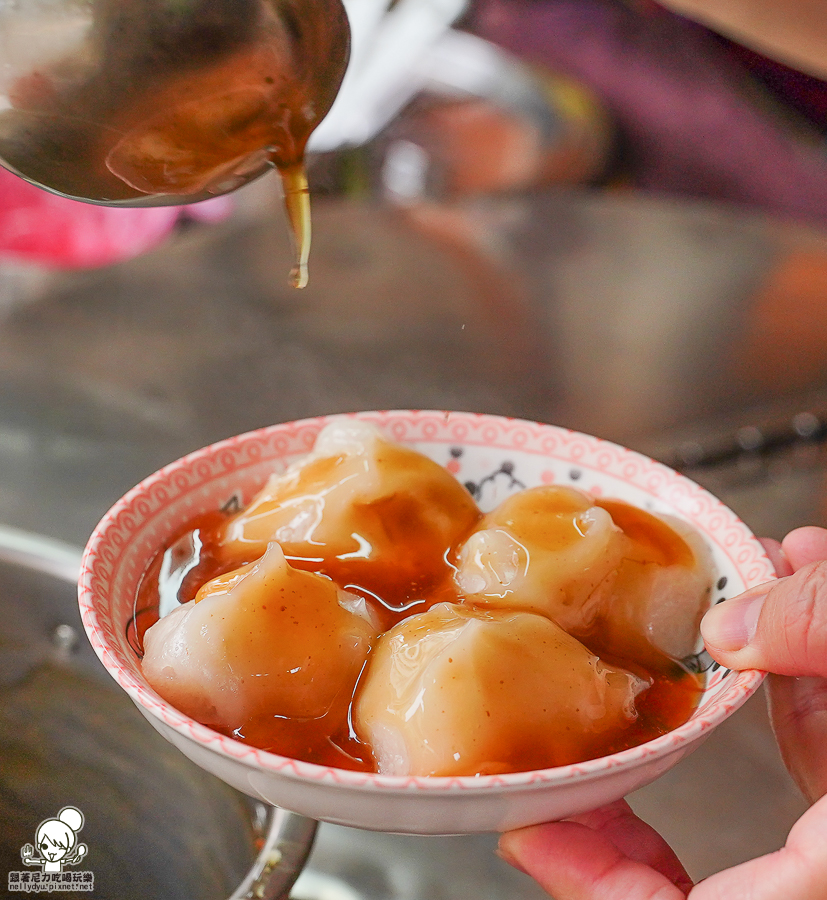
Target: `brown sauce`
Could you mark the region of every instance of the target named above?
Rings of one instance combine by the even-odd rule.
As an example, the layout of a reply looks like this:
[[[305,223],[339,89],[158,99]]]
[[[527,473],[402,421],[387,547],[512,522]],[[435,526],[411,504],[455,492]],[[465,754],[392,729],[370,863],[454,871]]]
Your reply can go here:
[[[277,538],[289,562],[296,567],[324,574],[343,588],[370,600],[384,630],[440,601],[455,601],[453,550],[444,535],[453,533],[457,544],[479,520],[480,514],[469,493],[443,470],[440,478],[434,477],[434,463],[411,450],[387,442],[378,450],[372,464],[388,478],[380,495],[350,502],[335,535],[317,536],[317,528],[310,539]],[[224,537],[237,558],[254,559],[262,554],[273,534],[272,530],[285,522],[271,513],[305,497],[322,498],[326,511],[340,501],[329,492],[331,485],[348,485],[359,481],[361,463],[354,465],[347,455],[316,458],[303,466],[286,487],[253,503],[238,521],[231,522],[224,535],[214,535],[216,543]],[[448,511],[450,515],[443,514],[437,522],[435,510]]]
[[[605,661],[622,667],[644,678],[652,678],[652,685],[636,699],[637,719],[616,735],[614,739],[606,742],[599,755],[606,755],[639,745],[674,730],[688,720],[697,706],[703,693],[704,683],[702,676],[689,672],[676,662],[659,669],[642,666],[629,659],[615,656],[594,646],[590,646],[591,650]]]
[[[217,0],[208,4],[95,3],[90,35],[74,53],[18,77],[8,92],[12,108],[0,112],[0,157],[27,178],[69,197],[116,205],[145,205],[146,201],[186,203],[231,191],[275,167],[282,176],[285,204],[297,254],[291,281],[298,287],[306,285],[310,234],[310,211],[303,157],[309,135],[330,108],[339,88],[349,56],[349,29],[344,8],[333,0]]]
[[[664,521],[642,509],[620,501],[597,499],[594,504],[604,509],[611,515],[614,522],[630,539],[634,548],[633,558],[638,559],[642,562],[653,563],[664,566],[677,565],[689,566],[693,561],[693,554],[686,541]]]
[[[228,517],[221,512],[199,516],[186,526],[151,563],[138,590],[130,638],[137,653],[142,653],[142,636],[162,613],[194,598],[201,584],[252,559],[226,559],[219,542]],[[590,650],[609,663],[623,667],[652,683],[636,700],[637,718],[627,726],[611,733],[597,748],[584,737],[583,754],[576,762],[633,747],[671,731],[689,719],[703,691],[703,677],[683,669],[678,661],[663,658],[659,665],[645,667],[633,660],[615,655],[609,647],[602,647],[599,634],[584,641]],[[350,711],[345,722],[324,718],[307,721],[274,717],[265,721],[248,722],[224,733],[257,747],[289,757],[328,766],[364,771],[375,771],[370,748],[360,741],[353,730]],[[428,587],[427,595],[407,594],[404,605],[390,592],[390,602],[383,595],[382,565],[368,587],[359,584],[359,573],[352,560],[297,558],[284,553],[295,567],[321,571],[341,587],[364,597],[379,615],[384,629],[440,601],[458,602],[460,598],[450,576],[458,548],[452,547],[434,559],[430,570],[421,571],[421,584]],[[617,524],[627,531],[641,560],[662,564],[691,560],[691,551],[680,536],[654,516],[619,501],[601,500],[596,502],[611,513]],[[517,761],[511,771],[544,767],[528,747],[524,758]],[[419,559],[415,529],[406,538],[411,555]],[[385,572],[389,579],[395,560],[385,560]]]
[[[311,240],[310,198],[306,172],[303,163],[298,163],[280,170],[283,186],[285,207],[292,232],[295,262],[290,275],[292,285],[297,288],[305,288],[308,282],[308,263]]]
[[[565,550],[582,536],[580,520],[580,515],[593,505],[593,501],[587,500],[581,495],[573,495],[565,489],[551,487],[535,492],[524,492],[516,494],[504,502],[500,508],[492,514],[496,525],[517,530],[531,544],[555,551]]]

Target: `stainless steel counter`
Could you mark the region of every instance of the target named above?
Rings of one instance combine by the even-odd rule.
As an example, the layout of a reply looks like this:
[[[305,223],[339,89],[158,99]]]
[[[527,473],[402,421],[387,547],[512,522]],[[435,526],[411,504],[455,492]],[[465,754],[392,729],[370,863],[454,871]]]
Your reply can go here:
[[[786,427],[795,413],[827,411],[827,236],[734,210],[620,194],[552,193],[445,209],[389,210],[331,200],[316,202],[310,288],[300,294],[286,286],[291,253],[272,184],[265,181],[246,192],[233,219],[218,226],[188,228],[144,258],[102,271],[53,276],[33,290],[7,289],[0,313],[0,522],[81,544],[108,505],[143,476],[183,453],[219,438],[272,422],[357,408],[430,407],[477,410],[533,418],[600,434],[670,461],[692,465],[721,447],[754,449],[718,454],[715,468],[692,467],[691,474],[714,489],[758,532],[779,535],[796,523],[823,521],[821,444],[797,434],[767,457],[742,427]],[[670,836],[696,876],[778,846],[802,805],[776,757],[760,703],[754,700],[685,764],[634,799],[637,807]],[[433,840],[366,835],[323,826],[314,859],[319,870],[340,874],[368,898],[536,897],[539,891],[490,855],[493,838]]]

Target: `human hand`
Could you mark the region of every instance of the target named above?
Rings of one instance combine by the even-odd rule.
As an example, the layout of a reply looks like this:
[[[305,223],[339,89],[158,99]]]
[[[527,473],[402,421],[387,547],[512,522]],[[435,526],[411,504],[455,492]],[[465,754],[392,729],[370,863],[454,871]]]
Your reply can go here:
[[[827,6],[819,0],[724,0],[657,0],[664,6],[684,16],[694,19],[719,32],[795,68],[821,78],[827,76]]]
[[[825,900],[827,892],[827,752],[827,530],[809,527],[795,530],[781,543],[764,542],[780,576],[778,580],[752,589],[711,609],[701,625],[708,651],[722,664],[732,669],[759,668],[774,673],[766,679],[771,719],[785,764],[808,799],[814,804],[791,829],[785,848],[714,875],[695,886],[666,842],[622,801],[570,820],[530,827],[502,835],[499,852],[507,860],[533,877],[557,900],[747,900]]]

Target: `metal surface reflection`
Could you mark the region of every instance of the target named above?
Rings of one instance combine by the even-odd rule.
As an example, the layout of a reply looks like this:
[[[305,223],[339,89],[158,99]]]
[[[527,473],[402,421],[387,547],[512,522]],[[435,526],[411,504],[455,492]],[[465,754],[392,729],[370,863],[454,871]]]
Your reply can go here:
[[[3,69],[0,78],[0,159],[20,176],[65,196],[113,205],[159,205],[194,201],[233,190],[276,165],[283,170],[301,163],[307,137],[333,103],[347,63],[350,29],[340,0],[230,0],[171,3],[161,0],[141,2],[48,2],[21,0],[0,6]]]
[[[81,543],[108,504],[149,471],[182,453],[230,434],[277,421],[358,408],[429,407],[479,410],[538,419],[598,434],[667,458],[676,446],[716,427],[756,425],[751,412],[761,406],[804,404],[827,374],[827,304],[818,303],[827,283],[827,240],[823,235],[712,205],[552,192],[543,195],[396,211],[332,201],[318,203],[317,266],[313,283],[299,301],[279,276],[290,259],[290,244],[272,216],[253,212],[212,228],[185,231],[158,251],[119,267],[58,278],[32,303],[7,308],[0,337],[0,520]]]
[[[21,874],[21,848],[32,842],[38,824],[69,805],[79,811],[83,839],[89,851],[81,867],[100,895],[146,900],[179,898],[285,900],[310,852],[317,823],[249,800],[188,762],[150,729],[129,700],[110,679],[84,638],[74,590],[80,565],[80,550],[70,545],[6,527],[0,529],[0,745],[0,819],[3,823],[0,857],[3,878]],[[81,888],[60,892],[71,897],[89,896]]]

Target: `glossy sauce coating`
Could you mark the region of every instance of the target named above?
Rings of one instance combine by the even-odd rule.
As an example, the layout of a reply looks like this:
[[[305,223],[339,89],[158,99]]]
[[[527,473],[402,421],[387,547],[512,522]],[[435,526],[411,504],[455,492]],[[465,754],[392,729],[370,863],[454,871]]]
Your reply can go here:
[[[242,512],[232,517],[217,538],[224,546],[224,554],[237,559],[251,559],[263,552],[269,540],[278,540],[292,566],[324,573],[342,587],[371,600],[385,630],[401,619],[441,601],[456,599],[453,559],[456,547],[481,517],[471,495],[443,468],[416,451],[385,441],[378,441],[363,453],[340,452],[307,461],[299,468],[272,479]]]
[[[259,744],[264,736],[276,730],[283,752],[313,754],[314,741],[329,750],[346,746],[349,738],[346,726],[352,694],[377,632],[376,626],[358,599],[345,593],[324,576],[290,567],[277,544],[271,544],[262,558],[211,580],[200,588],[194,601],[176,608],[145,633],[144,677],[172,704],[187,711],[201,723]],[[285,729],[287,723],[295,723],[296,728]]]
[[[287,212],[297,253],[292,282],[299,288],[306,284],[310,234],[310,212],[303,158],[309,135],[331,107],[343,77],[349,54],[349,29],[344,8],[335,0],[215,0],[178,4],[158,2],[127,3],[103,0],[77,12],[78,41],[62,56],[41,61],[32,69],[17,73],[8,89],[8,104],[0,112],[0,157],[20,174],[49,189],[74,198],[121,205],[194,201],[229,192],[275,167],[281,175]]]
[[[618,500],[602,499],[595,499],[594,504],[610,513],[615,524],[629,540],[629,547],[625,550],[624,555],[638,560],[663,566],[679,565],[690,566],[693,562],[693,553],[685,539],[663,520],[644,510]]]
[[[697,651],[700,621],[711,600],[712,581],[710,574],[712,565],[709,552],[696,532],[678,520],[666,521],[646,511],[618,501],[600,499],[595,503],[610,513],[615,523],[622,531],[622,552],[611,589],[597,603],[593,620],[574,634],[601,655],[612,654],[623,656],[655,670],[668,669],[673,660],[689,657]]]
[[[440,604],[399,624],[376,641],[354,706],[356,731],[367,736],[382,774],[444,776],[503,773],[566,764],[601,755],[608,741],[636,739],[630,732],[637,720],[634,701],[651,687],[651,680],[601,660],[544,615],[511,609],[480,609],[461,604]]]
[[[623,548],[622,535],[607,512],[595,506],[593,498],[572,488],[557,486],[544,486],[521,491],[510,496],[483,518],[460,552],[457,581],[469,603],[494,608],[512,608],[544,614],[566,631],[583,630],[593,619],[598,598],[612,589],[615,572],[620,564]]]
[[[418,526],[411,497],[391,494],[373,508],[355,503],[338,526],[346,544],[311,554],[286,541],[281,544],[292,566],[318,572],[366,602],[383,632],[440,603],[459,603],[474,613],[473,598],[463,597],[454,576],[462,544],[479,524],[479,513],[470,515],[466,498],[461,498],[455,511],[460,526],[449,544],[435,548],[433,529]],[[566,754],[502,753],[509,771],[580,761],[637,745],[672,730],[689,718],[702,692],[702,679],[657,650],[643,663],[605,642],[585,626],[578,638],[608,666],[618,667],[648,686],[635,697],[635,713],[599,735],[584,733],[582,740],[566,741]],[[239,520],[261,508],[265,490],[245,511],[232,517],[221,514],[199,517],[152,563],[142,583],[136,603],[136,646],[160,609],[191,600],[204,582],[258,557],[263,536],[247,527],[245,540],[239,540]],[[220,729],[239,739],[283,755],[325,765],[371,771],[377,766],[364,732],[355,727],[352,703],[346,714],[298,720],[278,716]],[[691,565],[695,557],[685,540],[661,520],[618,501],[599,501],[597,506],[613,515],[626,553],[645,566]],[[582,501],[564,492],[559,495],[559,518],[551,523],[535,519],[528,531],[542,532],[540,543],[567,543],[583,514]],[[347,460],[336,457],[312,461],[293,484],[293,499],[304,494],[324,494],[337,472],[346,478]],[[514,693],[513,717],[529,721],[537,692]],[[410,461],[406,453],[397,458],[395,445],[388,444],[381,452],[405,471]],[[379,540],[376,523],[392,523]],[[515,670],[525,662],[518,652],[511,657]],[[451,774],[484,774],[487,770],[460,770]],[[634,589],[634,579],[626,579],[625,586]],[[484,613],[497,620],[501,613]],[[356,685],[356,703],[362,688]]]

